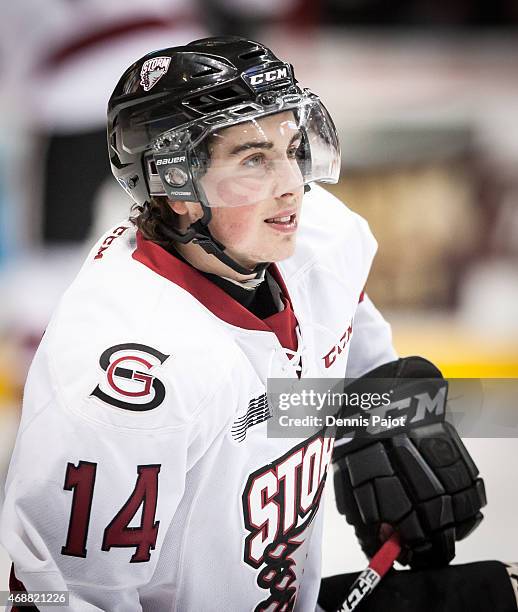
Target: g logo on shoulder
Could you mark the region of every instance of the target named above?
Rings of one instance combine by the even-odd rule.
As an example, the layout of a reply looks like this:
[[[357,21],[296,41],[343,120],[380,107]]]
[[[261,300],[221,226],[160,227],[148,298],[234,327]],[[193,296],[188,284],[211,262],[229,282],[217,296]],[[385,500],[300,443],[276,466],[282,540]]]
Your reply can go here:
[[[116,407],[133,411],[147,411],[158,407],[163,401],[165,397],[165,385],[151,372],[153,368],[162,364],[170,357],[151,347],[136,343],[123,343],[108,348],[100,355],[99,364],[106,373],[106,378],[95,388],[91,394],[104,402]]]

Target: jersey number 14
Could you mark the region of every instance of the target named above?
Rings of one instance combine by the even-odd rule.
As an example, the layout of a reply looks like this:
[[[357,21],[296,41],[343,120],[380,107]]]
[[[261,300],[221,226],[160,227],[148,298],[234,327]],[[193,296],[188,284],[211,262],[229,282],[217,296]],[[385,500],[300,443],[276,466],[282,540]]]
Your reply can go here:
[[[137,470],[137,480],[134,488],[126,502],[105,529],[101,549],[108,552],[112,547],[136,547],[130,562],[146,562],[150,560],[150,551],[155,549],[159,525],[159,521],[155,521],[155,517],[158,493],[158,476],[161,465],[138,465]],[[97,464],[80,460],[77,466],[68,462],[65,479],[64,490],[73,491],[73,496],[66,544],[60,549],[63,555],[87,557],[86,545],[96,476]],[[133,528],[128,525],[142,506],[141,522],[139,526]]]

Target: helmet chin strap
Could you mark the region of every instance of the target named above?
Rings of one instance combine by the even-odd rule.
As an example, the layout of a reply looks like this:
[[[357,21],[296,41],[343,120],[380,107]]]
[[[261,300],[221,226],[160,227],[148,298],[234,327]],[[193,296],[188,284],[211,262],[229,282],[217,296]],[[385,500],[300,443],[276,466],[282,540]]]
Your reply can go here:
[[[254,274],[256,278],[260,278],[263,272],[268,266],[270,262],[264,262],[257,264],[252,270],[243,266],[230,257],[225,251],[225,247],[213,237],[209,229],[208,225],[212,217],[210,208],[201,202],[203,213],[203,217],[190,225],[185,232],[181,232],[175,228],[169,227],[161,229],[169,239],[185,244],[191,242],[198,245],[207,253],[212,255],[224,264],[239,274],[248,275]]]

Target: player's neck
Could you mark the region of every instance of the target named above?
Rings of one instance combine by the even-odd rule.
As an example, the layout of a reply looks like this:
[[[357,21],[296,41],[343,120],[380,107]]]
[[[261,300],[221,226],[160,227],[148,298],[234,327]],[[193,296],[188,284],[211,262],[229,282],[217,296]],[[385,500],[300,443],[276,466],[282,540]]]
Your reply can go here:
[[[175,248],[180,255],[189,263],[198,270],[225,278],[240,282],[256,278],[255,274],[244,275],[239,273],[219,260],[215,257],[205,252],[201,246],[191,243],[185,244],[179,243],[175,243]]]

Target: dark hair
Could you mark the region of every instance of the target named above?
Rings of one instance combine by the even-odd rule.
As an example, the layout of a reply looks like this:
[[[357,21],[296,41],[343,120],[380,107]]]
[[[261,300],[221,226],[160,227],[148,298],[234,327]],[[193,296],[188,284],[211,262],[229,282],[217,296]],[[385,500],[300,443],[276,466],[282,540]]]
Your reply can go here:
[[[130,221],[133,223],[146,239],[152,241],[165,248],[170,248],[174,241],[171,238],[171,232],[166,228],[176,227],[178,222],[178,215],[172,209],[166,196],[153,196],[143,206],[136,204],[132,207],[131,212]]]

